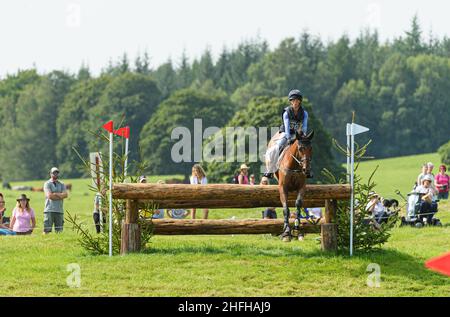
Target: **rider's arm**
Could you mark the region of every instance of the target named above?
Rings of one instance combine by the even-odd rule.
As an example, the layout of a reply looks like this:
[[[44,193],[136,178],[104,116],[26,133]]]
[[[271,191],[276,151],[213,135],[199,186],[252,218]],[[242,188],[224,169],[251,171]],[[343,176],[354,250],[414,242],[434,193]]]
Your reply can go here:
[[[290,134],[290,122],[289,117],[287,111],[285,111],[283,115],[283,121],[284,125],[285,137],[288,139],[290,139],[291,135]]]
[[[304,117],[302,125],[302,130],[304,133],[305,134],[307,133],[308,119],[308,113],[305,109],[304,111]]]

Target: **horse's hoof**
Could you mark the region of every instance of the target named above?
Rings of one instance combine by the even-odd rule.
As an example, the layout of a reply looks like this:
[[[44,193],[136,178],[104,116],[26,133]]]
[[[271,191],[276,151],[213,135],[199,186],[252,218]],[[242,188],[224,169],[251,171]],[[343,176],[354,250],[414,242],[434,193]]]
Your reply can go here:
[[[298,238],[299,241],[303,241],[304,240],[304,236],[303,235],[299,235]]]
[[[287,236],[285,237],[283,237],[282,240],[284,242],[291,242],[291,237]]]

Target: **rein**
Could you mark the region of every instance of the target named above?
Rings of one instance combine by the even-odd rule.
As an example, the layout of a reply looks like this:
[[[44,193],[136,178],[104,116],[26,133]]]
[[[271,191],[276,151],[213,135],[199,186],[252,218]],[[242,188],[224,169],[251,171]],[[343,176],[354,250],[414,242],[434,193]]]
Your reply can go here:
[[[291,169],[283,167],[282,170],[286,173],[290,172],[291,173],[304,173],[303,169]],[[292,154],[290,154],[293,159],[298,163],[300,167],[302,166],[302,162],[308,159],[303,158],[300,160],[299,160]],[[298,152],[298,149],[297,150]]]

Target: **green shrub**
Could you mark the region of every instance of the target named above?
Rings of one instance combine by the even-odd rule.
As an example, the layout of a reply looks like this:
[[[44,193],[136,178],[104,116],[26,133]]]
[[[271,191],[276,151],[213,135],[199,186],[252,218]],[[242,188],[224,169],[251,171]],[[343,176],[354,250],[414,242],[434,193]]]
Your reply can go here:
[[[450,165],[450,141],[441,146],[438,150],[438,152],[441,157],[442,164],[443,163],[447,165]]]

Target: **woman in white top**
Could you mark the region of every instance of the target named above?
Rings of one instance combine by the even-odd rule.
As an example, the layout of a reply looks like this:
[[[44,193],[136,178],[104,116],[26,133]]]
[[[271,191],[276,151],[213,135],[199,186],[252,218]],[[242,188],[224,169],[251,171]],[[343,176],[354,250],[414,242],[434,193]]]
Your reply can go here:
[[[192,168],[192,174],[190,178],[190,184],[199,184],[203,185],[207,184],[207,179],[206,174],[201,165],[197,164],[195,164]],[[209,210],[207,209],[203,209],[203,219],[207,219]],[[195,219],[196,213],[196,208],[192,209],[192,219]]]

